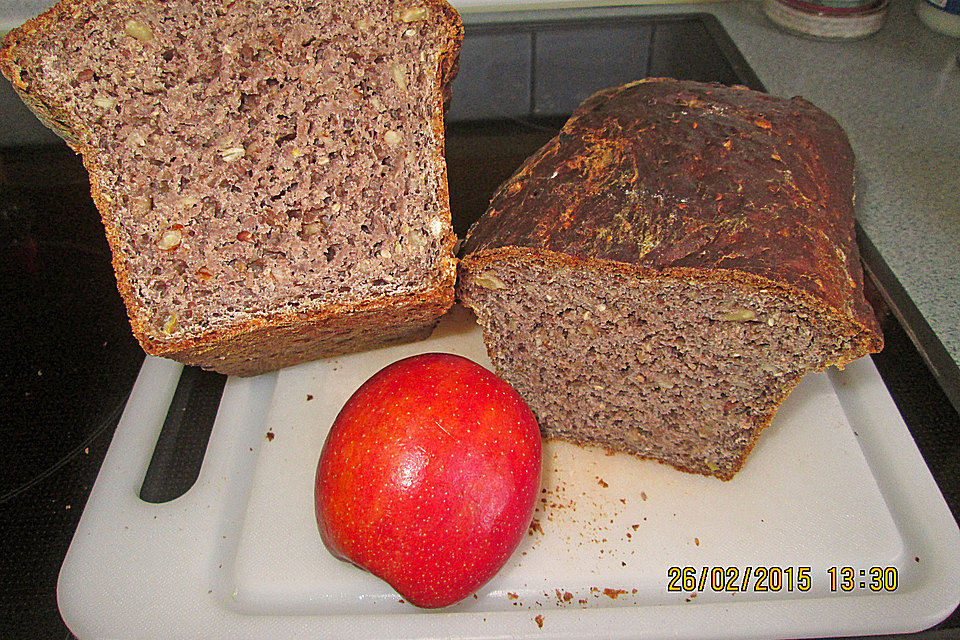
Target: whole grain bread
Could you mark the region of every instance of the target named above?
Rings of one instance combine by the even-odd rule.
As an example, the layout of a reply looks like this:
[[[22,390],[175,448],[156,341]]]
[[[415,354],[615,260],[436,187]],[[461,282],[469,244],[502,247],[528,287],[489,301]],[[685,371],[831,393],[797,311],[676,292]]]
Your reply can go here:
[[[7,35],[0,50],[0,69],[25,102],[82,156],[113,254],[113,266],[135,335],[147,352],[230,374],[250,375],[313,359],[425,336],[453,300],[456,270],[444,155],[443,114],[463,35],[459,16],[445,0],[287,0],[182,0],[135,2],[120,0],[66,0]]]
[[[853,214],[854,157],[846,136],[835,120],[803,99],[782,99],[743,88],[651,78],[600,92],[583,102],[557,136],[534,155],[497,191],[486,214],[468,231],[460,266],[459,297],[476,312],[493,363],[534,409],[545,435],[654,458],[683,470],[729,479],[740,469],[759,435],[804,373],[846,363],[883,347],[878,324],[864,296]]]

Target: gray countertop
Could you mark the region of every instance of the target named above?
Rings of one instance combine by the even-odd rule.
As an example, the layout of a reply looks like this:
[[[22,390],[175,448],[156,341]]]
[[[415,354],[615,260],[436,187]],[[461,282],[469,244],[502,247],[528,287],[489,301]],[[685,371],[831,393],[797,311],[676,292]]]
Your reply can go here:
[[[960,290],[960,108],[960,71],[957,59],[960,40],[932,32],[914,15],[911,0],[893,0],[885,26],[876,35],[857,41],[821,41],[794,36],[777,29],[765,18],[758,1],[744,0],[736,2],[664,4],[576,9],[577,15],[654,14],[707,11],[717,17],[770,93],[786,96],[801,95],[833,114],[848,132],[858,159],[856,214],[862,228],[908,299],[892,305],[917,341],[956,406],[960,406],[960,304],[956,301]],[[0,29],[13,26],[51,4],[51,0],[18,0],[0,9]],[[492,5],[484,0],[453,0],[467,23],[503,20],[507,14],[487,9]],[[512,0],[498,8],[543,8],[541,0]],[[569,11],[540,9],[536,17],[569,16]],[[915,307],[913,320],[903,306]]]

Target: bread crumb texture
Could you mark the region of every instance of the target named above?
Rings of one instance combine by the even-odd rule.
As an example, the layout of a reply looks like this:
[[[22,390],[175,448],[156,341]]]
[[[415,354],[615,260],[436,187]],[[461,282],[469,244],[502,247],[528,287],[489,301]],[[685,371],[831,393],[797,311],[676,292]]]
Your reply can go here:
[[[453,240],[443,157],[443,103],[463,32],[456,12],[440,0],[419,2],[202,0],[139,3],[67,0],[6,37],[0,64],[25,101],[82,153],[112,249],[119,283],[136,332],[148,350],[170,351],[169,344],[201,350],[260,322],[287,323],[298,314],[326,315],[396,297],[424,295],[450,288]]]

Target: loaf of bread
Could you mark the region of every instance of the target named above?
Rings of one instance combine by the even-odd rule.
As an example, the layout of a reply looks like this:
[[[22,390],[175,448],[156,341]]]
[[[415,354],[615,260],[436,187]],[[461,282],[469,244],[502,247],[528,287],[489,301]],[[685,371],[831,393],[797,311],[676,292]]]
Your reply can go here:
[[[450,80],[455,76],[463,25],[446,0],[290,0],[181,0],[134,2],[119,0],[65,0],[6,36],[0,51],[0,68],[24,101],[82,156],[113,254],[113,266],[135,335],[147,352],[230,374],[251,375],[313,359],[425,336],[453,301],[456,267],[444,155],[443,114]]]
[[[545,435],[652,458],[690,472],[730,479],[740,469],[759,435],[805,372],[843,365],[883,346],[878,324],[865,298],[853,217],[854,158],[846,136],[836,121],[803,99],[781,99],[744,88],[652,78],[599,92],[582,103],[556,137],[529,159],[496,193],[488,210],[471,229],[464,244],[458,288],[460,298],[476,312],[490,356],[500,374],[518,390],[537,415]]]

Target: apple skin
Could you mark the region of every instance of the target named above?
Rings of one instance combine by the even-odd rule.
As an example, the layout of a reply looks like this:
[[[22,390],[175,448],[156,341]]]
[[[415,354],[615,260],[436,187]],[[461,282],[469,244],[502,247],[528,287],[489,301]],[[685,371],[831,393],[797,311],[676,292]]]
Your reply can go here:
[[[405,600],[423,609],[449,606],[472,594],[499,571],[527,533],[539,493],[541,472],[541,435],[533,413],[510,384],[471,360],[453,354],[429,353],[398,360],[370,378],[351,396],[333,423],[319,458],[315,487],[316,517],[322,542],[335,557],[350,562],[388,582]]]

